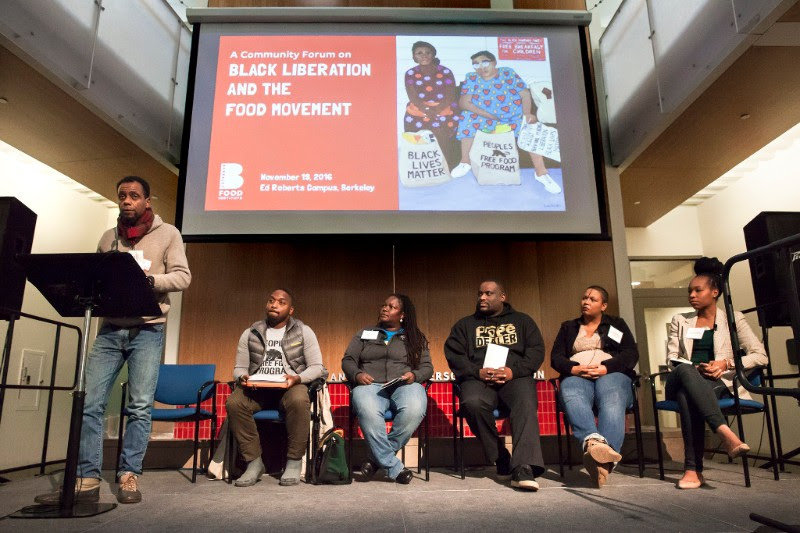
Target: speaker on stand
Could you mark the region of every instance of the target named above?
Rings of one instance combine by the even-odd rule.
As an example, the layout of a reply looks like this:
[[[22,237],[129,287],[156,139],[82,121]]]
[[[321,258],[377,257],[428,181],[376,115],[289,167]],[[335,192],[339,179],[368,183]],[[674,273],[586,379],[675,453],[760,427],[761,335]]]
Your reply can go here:
[[[794,338],[787,340],[786,347],[789,363],[796,365],[798,348],[800,341],[800,242],[780,247],[777,251],[759,255],[749,259],[752,283],[764,344],[769,355],[768,329],[777,326],[791,326]],[[800,212],[761,212],[744,227],[746,247],[748,251],[800,234]],[[783,472],[785,462],[799,464],[789,460],[800,453],[800,447],[785,454],[783,454],[775,395],[771,395],[770,399],[774,423],[780,467]],[[770,362],[766,368],[769,386],[775,387]],[[771,461],[761,466],[766,468],[773,466]]]

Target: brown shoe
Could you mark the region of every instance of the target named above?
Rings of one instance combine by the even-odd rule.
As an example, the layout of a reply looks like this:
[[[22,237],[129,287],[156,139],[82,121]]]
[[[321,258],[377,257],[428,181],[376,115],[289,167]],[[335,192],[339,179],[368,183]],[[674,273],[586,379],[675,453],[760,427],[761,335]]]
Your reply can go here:
[[[96,488],[85,490],[75,490],[74,503],[94,503],[99,501],[99,487],[94,487]],[[37,503],[44,505],[58,506],[61,502],[62,491],[60,489],[57,491],[43,494],[35,496],[34,501]]]
[[[99,501],[100,479],[94,478],[85,478],[77,477],[75,483],[75,490],[74,503],[94,503]],[[39,504],[56,506],[61,504],[62,491],[60,487],[59,490],[54,492],[38,495],[33,500]]]
[[[590,439],[586,445],[586,453],[590,454],[591,456],[596,462],[601,464],[619,462],[623,457],[606,443],[597,439]]]
[[[592,485],[595,488],[602,488],[607,482],[609,476],[613,468],[613,463],[600,463],[594,459],[588,451],[583,456],[583,463],[591,479]]]
[[[130,472],[126,472],[120,476],[117,497],[118,502],[122,504],[135,503],[141,502],[142,497],[141,493],[138,489],[138,485],[137,480],[138,476]]]

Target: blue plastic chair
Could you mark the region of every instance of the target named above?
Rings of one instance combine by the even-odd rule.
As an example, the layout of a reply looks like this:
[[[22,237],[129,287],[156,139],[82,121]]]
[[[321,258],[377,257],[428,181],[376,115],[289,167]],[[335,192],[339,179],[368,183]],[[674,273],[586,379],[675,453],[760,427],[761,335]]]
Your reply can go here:
[[[456,400],[460,399],[461,389],[458,383],[451,381],[452,387],[452,412],[454,417],[453,430],[453,457],[454,469],[460,472],[461,479],[465,480],[464,447],[464,428],[465,420],[459,404],[457,409]],[[496,421],[505,419],[509,417],[511,413],[506,409],[501,407],[493,410],[493,415]]]
[[[722,414],[727,417],[751,414],[764,414],[767,427],[770,446],[770,452],[775,480],[779,479],[775,450],[772,423],[768,404],[752,400],[726,397],[718,400]],[[669,374],[669,372],[661,372],[650,376],[651,392],[653,405],[659,468],[659,478],[664,481],[663,453],[661,447],[661,435],[658,411],[663,411],[679,413],[678,403],[673,400],[656,401],[656,393],[655,378]],[[763,369],[759,368],[750,371],[749,378],[750,383],[757,388],[763,385]],[[746,487],[751,487],[747,458],[745,454],[742,458],[743,471]],[[745,440],[743,428],[739,419],[740,434],[739,439]],[[715,453],[719,450],[707,450]],[[739,404],[738,411],[736,403],[737,399]],[[733,380],[736,386],[737,380]]]
[[[195,426],[194,436],[193,461],[191,483],[196,482],[200,421],[211,420],[210,457],[214,456],[217,421],[215,364],[170,365],[162,364],[159,369],[159,374],[154,398],[155,402],[169,405],[182,406],[178,408],[153,408],[151,414],[152,421],[181,422],[194,422]],[[123,437],[123,426],[125,418],[129,415],[127,408],[127,382],[122,384],[122,398],[119,423],[116,472],[118,471]],[[201,409],[201,403],[212,397],[212,410]]]

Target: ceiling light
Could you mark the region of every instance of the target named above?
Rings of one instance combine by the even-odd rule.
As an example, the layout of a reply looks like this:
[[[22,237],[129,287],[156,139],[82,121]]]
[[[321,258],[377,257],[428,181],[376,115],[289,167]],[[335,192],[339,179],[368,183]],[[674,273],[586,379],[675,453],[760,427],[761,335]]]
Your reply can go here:
[[[749,119],[751,115],[747,113],[744,113],[739,116],[739,117],[741,120],[745,120]]]
[[[8,100],[4,97],[0,97],[0,104],[8,104]]]

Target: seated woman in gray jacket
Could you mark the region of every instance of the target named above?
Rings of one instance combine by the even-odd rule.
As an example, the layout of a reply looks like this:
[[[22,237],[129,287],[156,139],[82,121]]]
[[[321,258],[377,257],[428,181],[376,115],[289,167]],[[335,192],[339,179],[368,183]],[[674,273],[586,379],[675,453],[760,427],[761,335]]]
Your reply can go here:
[[[693,489],[701,487],[705,482],[702,475],[705,431],[705,423],[721,438],[723,448],[731,458],[745,455],[750,449],[728,426],[718,404],[718,399],[733,396],[733,379],[735,371],[729,328],[725,312],[716,306],[721,290],[722,263],[715,258],[704,258],[696,262],[694,268],[696,276],[691,280],[688,289],[689,302],[695,311],[676,315],[672,318],[668,338],[668,363],[672,368],[666,382],[666,398],[678,402],[685,453],[684,476],[676,483],[679,489]],[[767,364],[766,352],[741,313],[735,312],[735,325],[739,340],[745,353],[741,360],[745,370]],[[750,395],[743,387],[739,387],[739,398],[750,399]]]
[[[389,478],[403,484],[409,484],[413,475],[396,456],[397,451],[403,448],[424,418],[427,407],[427,393],[421,383],[429,379],[433,371],[426,337],[418,328],[413,304],[407,295],[390,294],[380,309],[378,325],[360,331],[349,343],[342,361],[342,369],[353,389],[351,409],[355,410],[361,428],[370,450],[370,458],[361,465],[361,472],[365,479],[370,479],[379,468],[384,468]],[[395,414],[390,433],[386,434],[384,414],[389,409]]]

